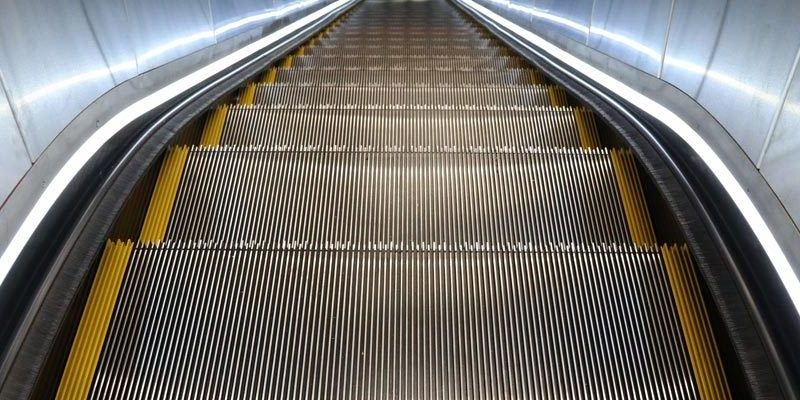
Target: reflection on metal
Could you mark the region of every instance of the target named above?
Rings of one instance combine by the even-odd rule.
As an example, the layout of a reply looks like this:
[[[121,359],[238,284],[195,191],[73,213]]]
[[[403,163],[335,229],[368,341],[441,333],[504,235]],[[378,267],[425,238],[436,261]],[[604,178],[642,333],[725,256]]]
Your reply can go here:
[[[206,47],[242,36],[240,47],[282,27],[325,4],[329,0],[291,0],[232,2],[228,0],[183,0],[167,2],[152,0],[125,3],[121,0],[70,0],[55,3],[38,1],[20,2],[0,2],[0,78],[7,91],[10,107],[17,119],[19,129],[6,129],[1,119],[2,139],[18,130],[22,138],[4,141],[11,144],[8,155],[2,152],[3,167],[0,171],[0,205],[29,167],[31,160],[36,160],[59,133],[84,109],[113,87],[131,78]],[[17,145],[23,141],[30,156],[21,172],[15,157]],[[219,17],[211,10],[228,10]],[[0,117],[5,118],[4,106],[0,106]],[[6,159],[15,164],[6,168]],[[204,58],[203,63],[214,61]]]
[[[15,120],[5,96],[2,86],[0,86],[0,144],[0,186],[0,203],[11,191],[17,182],[31,165],[31,161],[27,153]]]
[[[800,17],[800,2],[749,2],[729,0],[707,0],[696,2],[669,0],[638,1],[634,0],[568,0],[555,2],[551,0],[481,0],[478,2],[511,21],[544,36],[573,39],[673,84],[691,96],[716,117],[762,172],[789,210],[796,224],[800,223],[800,179],[787,179],[795,166],[784,154],[796,154],[800,149],[800,132],[788,127],[797,125],[797,114],[787,108],[797,103],[797,89],[791,89],[793,73],[797,68],[795,61],[800,49],[800,25],[795,23]],[[530,15],[529,21],[517,17],[521,12]]]

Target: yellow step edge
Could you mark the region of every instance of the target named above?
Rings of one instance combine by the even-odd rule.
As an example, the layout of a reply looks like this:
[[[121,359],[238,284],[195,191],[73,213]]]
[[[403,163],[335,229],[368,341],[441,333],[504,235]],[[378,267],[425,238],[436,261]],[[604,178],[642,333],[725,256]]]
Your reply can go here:
[[[574,112],[580,143],[583,148],[596,148],[600,147],[599,135],[597,131],[597,127],[595,122],[593,113],[587,109],[583,108],[576,108]]]
[[[634,244],[642,246],[649,246],[657,244],[651,220],[637,172],[633,157],[630,150],[618,150],[612,149],[610,153],[612,164],[615,174],[632,240]]]
[[[203,134],[201,135],[200,146],[218,146],[220,142],[224,126],[228,112],[228,105],[221,105],[215,109],[207,119],[204,127]],[[253,98],[255,93],[255,86],[253,86]]]
[[[164,239],[175,199],[188,155],[189,149],[186,145],[170,149],[165,157],[161,167],[147,212],[140,237],[140,241],[144,243],[157,243]]]
[[[254,100],[256,91],[256,83],[250,83],[243,88],[239,100],[239,105],[250,105],[254,104]]]
[[[102,349],[128,262],[133,246],[131,241],[113,241],[109,240],[106,245],[87,300],[58,388],[56,399],[83,399],[87,398]]]
[[[556,106],[563,106],[567,105],[566,100],[565,102],[560,93],[564,93],[561,89],[556,86],[547,86],[548,93],[548,97],[551,105]]]
[[[716,342],[711,328],[706,306],[702,296],[695,272],[695,267],[690,253],[686,245],[679,246],[675,245],[671,246],[663,245],[661,251],[672,291],[690,359],[697,384],[700,399],[728,399],[732,398]]]
[[[280,68],[291,68],[293,64],[293,56],[291,55],[287,55],[282,61],[280,66],[282,67]]]
[[[530,83],[533,84],[537,85],[546,84],[546,80],[540,71],[535,69],[531,69],[528,74],[529,76]]]
[[[276,80],[277,74],[277,68],[273,67],[270,67],[266,72],[264,76],[263,82],[267,84],[274,84]]]
[[[305,54],[305,45],[298,48],[295,54],[297,56],[304,56]]]

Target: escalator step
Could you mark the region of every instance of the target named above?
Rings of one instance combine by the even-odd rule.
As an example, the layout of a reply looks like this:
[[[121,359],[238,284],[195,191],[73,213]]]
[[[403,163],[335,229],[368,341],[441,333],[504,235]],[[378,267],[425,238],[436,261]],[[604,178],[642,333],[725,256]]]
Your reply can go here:
[[[516,57],[507,56],[489,57],[473,57],[469,58],[461,57],[417,57],[413,58],[405,57],[353,56],[349,57],[335,56],[300,56],[294,58],[294,66],[300,68],[328,68],[347,69],[351,68],[366,69],[442,69],[446,70],[473,69],[494,69],[499,70],[503,69],[528,67],[527,63]]]
[[[520,110],[469,110],[405,109],[400,110],[368,109],[336,110],[272,109],[268,106],[235,106],[230,108],[220,143],[224,145],[257,145],[267,148],[286,147],[297,150],[308,148],[323,150],[339,149],[343,151],[395,149],[399,151],[447,151],[468,152],[475,151],[516,152],[539,147],[548,148],[581,147],[574,109],[569,108],[537,107]]]
[[[485,47],[475,48],[467,46],[415,45],[411,44],[406,46],[395,46],[391,45],[383,46],[378,45],[372,46],[358,46],[354,45],[342,46],[314,46],[306,50],[306,55],[333,56],[339,55],[344,56],[387,55],[401,55],[405,56],[410,55],[425,56],[448,57],[456,56],[467,57],[482,57],[511,56],[515,54],[509,49],[504,47]]]
[[[438,70],[399,70],[341,69],[337,70],[327,69],[309,69],[293,68],[289,69],[279,69],[275,82],[297,85],[363,86],[414,86],[437,87],[462,86],[487,86],[514,85],[539,83],[534,70],[528,69],[509,69],[501,72],[482,70],[467,71],[463,70],[446,71]]]
[[[225,147],[221,148],[193,148],[190,153],[166,236],[166,240],[241,241],[269,244],[298,243],[320,249],[338,245],[359,249],[393,245],[405,249],[416,249],[420,246],[443,246],[452,250],[471,247],[514,248],[551,243],[631,243],[609,155],[606,150],[536,150],[515,154],[486,153],[308,152],[280,151]]]
[[[482,109],[509,109],[514,108],[527,109],[535,105],[551,105],[551,92],[563,90],[557,87],[541,85],[527,85],[515,87],[461,87],[449,88],[373,86],[367,87],[309,86],[297,86],[285,84],[261,84],[256,89],[253,103],[290,108],[374,108],[382,105],[386,108],[411,108]]]
[[[657,251],[607,247],[553,248],[536,252],[344,251],[263,250],[249,246],[229,247],[187,243],[137,247],[133,252],[89,398],[182,398],[200,395],[217,398],[696,398],[692,378],[661,257]]]

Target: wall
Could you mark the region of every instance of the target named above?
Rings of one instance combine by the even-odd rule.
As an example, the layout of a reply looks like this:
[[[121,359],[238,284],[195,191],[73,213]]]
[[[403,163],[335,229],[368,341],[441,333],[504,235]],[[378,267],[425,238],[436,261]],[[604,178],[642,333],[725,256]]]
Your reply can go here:
[[[25,173],[60,132],[84,109],[109,90],[127,80],[177,59],[225,41],[238,40],[239,47],[275,28],[327,4],[326,0],[126,0],[28,0],[24,1],[0,1],[0,144],[0,205],[4,202]]]
[[[577,41],[672,84],[693,98],[716,118],[727,130],[770,184],[794,220],[795,225],[800,225],[800,161],[800,77],[797,71],[800,51],[800,1],[701,0],[476,0],[481,4],[545,37]]]

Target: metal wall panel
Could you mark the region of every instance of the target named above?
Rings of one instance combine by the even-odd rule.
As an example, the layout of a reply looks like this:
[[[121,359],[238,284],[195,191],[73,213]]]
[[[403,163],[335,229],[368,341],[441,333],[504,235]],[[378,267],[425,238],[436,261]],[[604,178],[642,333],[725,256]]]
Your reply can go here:
[[[276,17],[272,15],[274,0],[210,0],[211,11],[213,18],[215,38],[217,42],[236,35],[258,26],[268,23]]]
[[[652,75],[658,75],[663,54],[672,4],[672,0],[596,0],[592,16],[589,42],[590,46],[606,54],[616,58]]]
[[[136,56],[134,46],[131,40],[131,34],[128,22],[127,12],[125,8],[124,0],[81,0],[94,36],[107,63],[116,84],[123,82],[137,74]]]
[[[2,205],[3,201],[20,180],[31,164],[15,120],[1,85],[0,86],[0,205]]]
[[[533,17],[533,22],[543,30],[550,33],[559,35],[584,43],[588,42],[589,29],[591,22],[592,11],[594,4],[594,0],[570,0],[566,1],[552,0],[535,0],[535,13]]]
[[[131,34],[136,51],[139,75],[165,63],[215,43],[214,31],[210,6],[208,0],[174,0],[170,1],[156,0],[125,0],[129,21]]]
[[[785,1],[755,2],[747,0],[731,0],[723,24],[717,44],[714,49],[704,78],[697,93],[696,99],[723,124],[752,160],[757,161],[774,117],[780,105],[782,93],[790,73],[800,42],[800,26],[797,22],[800,15],[800,2],[791,0]]]
[[[800,178],[798,174],[800,170],[800,68],[797,65],[783,108],[776,124],[774,133],[767,146],[761,167],[762,172],[789,212],[794,218],[796,225],[800,225]]]
[[[90,26],[79,1],[64,1],[31,0],[27,1],[0,1],[0,68],[9,100],[16,114],[20,129],[30,155],[35,159],[70,120],[95,99],[115,85],[110,71],[92,33]]]
[[[708,0],[704,1],[676,0],[669,32],[669,40],[667,44],[661,78],[672,83],[692,97],[696,97],[711,58],[721,30],[728,4],[728,0]]]

